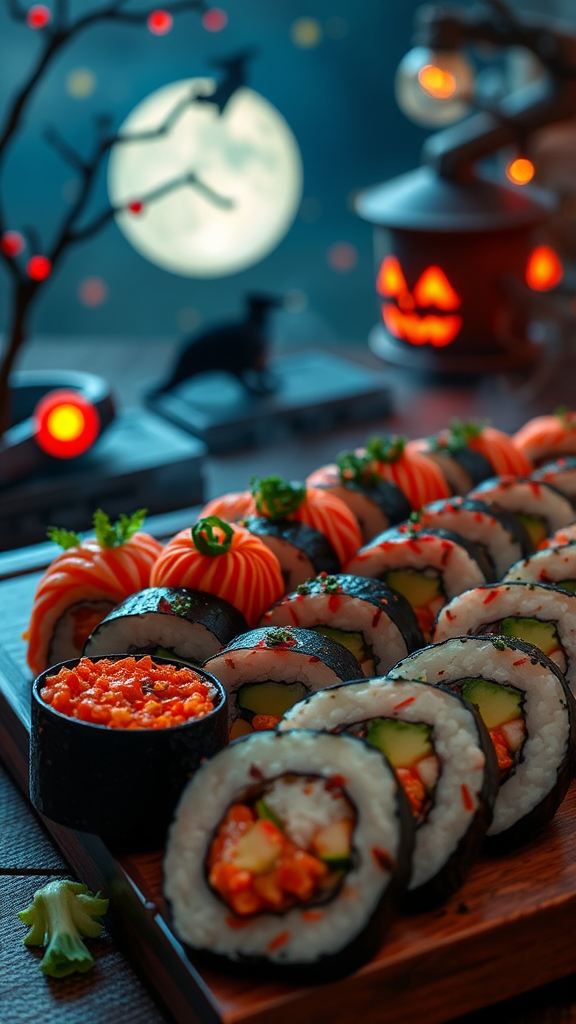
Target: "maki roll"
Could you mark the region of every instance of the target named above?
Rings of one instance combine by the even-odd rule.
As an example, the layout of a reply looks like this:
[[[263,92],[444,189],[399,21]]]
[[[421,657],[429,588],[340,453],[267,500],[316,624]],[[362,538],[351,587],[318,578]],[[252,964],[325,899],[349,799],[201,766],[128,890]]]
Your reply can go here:
[[[427,529],[442,528],[454,532],[478,545],[486,552],[494,571],[493,579],[500,579],[509,567],[532,549],[530,539],[525,529],[512,514],[502,509],[498,509],[483,502],[459,496],[426,505],[419,515],[419,522]]]
[[[457,695],[423,683],[376,679],[331,687],[312,695],[289,710],[278,726],[281,731],[304,728],[357,734],[387,757],[407,795],[416,825],[416,837],[407,906],[420,911],[445,899],[462,884],[469,867],[479,852],[492,819],[492,810],[499,786],[499,775],[493,746],[487,731],[474,707]]]
[[[317,530],[298,521],[282,520],[275,521],[261,516],[251,516],[240,523],[258,537],[278,558],[285,583],[285,589],[290,591],[310,577],[322,572],[329,573],[338,573],[341,567],[339,560],[332,545],[325,535]]]
[[[345,566],[346,573],[378,578],[403,595],[411,604],[424,637],[429,639],[436,615],[448,600],[464,590],[484,582],[491,575],[491,568],[482,549],[457,534],[441,529],[430,530],[422,527],[417,521],[385,532],[363,547]]]
[[[354,656],[341,643],[307,629],[267,627],[251,631],[236,638],[217,655],[206,662],[205,668],[223,683],[228,694],[231,739],[252,732],[273,728],[287,709],[311,692],[339,682],[363,678],[362,668]]]
[[[141,510],[130,517],[122,515],[114,526],[105,513],[98,509],[94,516],[95,536],[83,540],[74,532],[51,527],[48,535],[64,549],[52,563],[39,581],[34,599],[30,624],[23,638],[28,641],[27,662],[35,676],[49,666],[79,656],[86,640],[95,627],[118,604],[131,594],[149,586],[152,568],[162,549],[161,544],[149,534],[139,531],[146,513]]]
[[[534,582],[551,584],[562,590],[572,593],[576,593],[576,540],[572,540],[566,544],[553,546],[538,551],[528,558],[512,565],[502,582],[513,581]]]
[[[515,447],[507,434],[485,424],[453,420],[450,426],[431,438],[409,442],[408,448],[420,451],[439,465],[453,493],[463,495],[487,478],[504,474],[524,475],[530,473],[532,467],[527,458]]]
[[[412,510],[409,500],[395,484],[379,478],[376,474],[357,472],[345,454],[339,457],[340,462],[321,467],[307,477],[307,484],[318,489],[327,490],[345,503],[356,517],[362,533],[362,538],[365,543],[381,532],[407,518]]]
[[[474,588],[460,595],[443,608],[438,618],[433,635],[434,643],[452,637],[493,634],[503,637],[516,637],[536,646],[553,661],[565,675],[574,692],[576,685],[576,595],[546,584],[527,582],[506,582]]]
[[[282,599],[261,618],[262,625],[303,627],[332,638],[347,647],[356,658],[367,676],[384,675],[388,669],[407,654],[424,646],[424,641],[414,613],[408,601],[400,594],[390,589],[379,580],[343,574],[330,576],[325,573],[299,586],[297,590]]]
[[[526,456],[533,465],[538,466],[547,461],[566,455],[576,455],[576,412],[560,407],[552,415],[540,416],[528,421],[514,436],[512,440],[515,447]]]
[[[530,479],[551,486],[564,495],[574,504],[576,497],[576,456],[568,456],[552,462],[547,463],[530,474]]]
[[[266,732],[235,741],[201,767],[183,794],[169,838],[165,862],[164,893],[171,906],[174,927],[181,940],[194,949],[245,969],[254,967],[310,981],[335,979],[352,971],[376,953],[408,880],[414,829],[405,798],[393,772],[381,754],[355,737],[301,731],[288,733]]]
[[[568,499],[548,485],[528,479],[519,479],[511,477],[495,477],[486,481],[467,496],[471,499],[476,499],[506,510],[516,517],[527,530],[534,548],[552,532],[576,520],[576,512]]]
[[[180,659],[200,665],[236,636],[248,630],[246,621],[240,612],[230,604],[212,594],[180,588],[155,587],[143,590],[127,599],[110,613],[99,625],[86,642],[83,654],[89,657],[113,653],[143,654]]]
[[[450,689],[476,706],[490,734],[498,762],[500,785],[487,837],[491,848],[505,850],[529,841],[551,821],[569,786],[574,768],[576,749],[575,702],[560,671],[543,653],[531,644],[503,637],[456,637],[426,648],[403,661],[390,673],[391,677],[425,679],[428,683]]]

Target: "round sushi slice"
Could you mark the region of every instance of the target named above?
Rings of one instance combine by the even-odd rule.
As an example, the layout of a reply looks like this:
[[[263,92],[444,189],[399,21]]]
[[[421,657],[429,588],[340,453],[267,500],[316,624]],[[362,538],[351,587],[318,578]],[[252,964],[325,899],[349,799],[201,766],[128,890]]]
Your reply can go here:
[[[415,909],[423,909],[444,900],[462,884],[469,867],[479,852],[492,819],[492,810],[499,787],[499,776],[493,743],[475,708],[459,696],[420,682],[384,679],[333,686],[312,695],[289,710],[278,726],[281,731],[300,728],[336,732],[352,732],[382,751],[394,769],[407,795],[417,827],[408,905]]]
[[[27,662],[35,676],[50,666],[80,656],[84,643],[94,628],[119,603],[129,595],[149,586],[152,569],[162,549],[161,544],[150,535],[139,530],[145,514],[141,510],[130,517],[122,516],[113,526],[106,514],[99,510],[94,515],[95,536],[82,540],[76,533],[51,527],[48,535],[65,549],[51,564],[38,583],[29,626],[23,638],[28,641]]]
[[[576,412],[563,408],[559,408],[551,415],[535,417],[527,422],[512,438],[514,446],[525,455],[533,465],[540,465],[549,460],[566,455],[576,455]]]
[[[345,475],[346,469],[334,463],[319,468],[307,477],[307,484],[315,488],[327,490],[343,501],[350,509],[358,521],[362,534],[363,541],[367,542],[383,531],[407,518],[411,510],[411,504],[399,488],[389,481],[380,479],[376,476],[371,480],[365,479],[361,482],[356,479],[350,479]]]
[[[567,544],[548,547],[537,552],[528,558],[513,565],[503,579],[503,582],[512,581],[534,582],[554,585],[559,589],[572,594],[576,594],[576,541],[572,541]]]
[[[529,478],[537,482],[546,484],[551,486],[564,495],[573,503],[576,499],[576,456],[568,456],[552,462],[547,463],[531,473]]]
[[[576,541],[576,523],[573,523],[557,531],[540,544],[538,548],[543,549],[563,545]]]
[[[446,602],[464,590],[484,582],[491,574],[491,567],[482,549],[457,534],[441,529],[428,530],[415,521],[385,532],[363,547],[345,566],[345,573],[378,578],[407,598],[413,609],[424,637],[429,639],[436,615]]]
[[[183,794],[169,838],[165,862],[164,892],[170,904],[175,929],[181,940],[194,949],[238,964],[243,971],[252,966],[316,981],[334,979],[352,971],[376,953],[408,880],[414,828],[405,798],[393,772],[381,754],[357,738],[302,731],[258,733],[232,743],[200,767]]]
[[[514,445],[506,433],[484,424],[453,420],[450,426],[431,438],[409,442],[408,449],[412,446],[437,462],[454,493],[463,495],[480,482],[497,474],[525,475],[531,471],[531,463]]]
[[[348,648],[360,664],[366,676],[384,675],[388,669],[407,654],[424,646],[424,640],[413,611],[408,601],[400,594],[392,590],[379,580],[343,574],[330,576],[324,573],[299,586],[297,590],[282,599],[261,618],[262,625],[303,627],[332,638]]]
[[[504,637],[516,637],[536,646],[554,662],[566,677],[573,691],[576,687],[576,595],[545,584],[529,582],[507,582],[473,588],[458,596],[441,610],[434,630],[433,639],[437,643],[451,637],[492,634]]]
[[[426,529],[443,528],[457,533],[483,548],[491,561],[494,571],[493,579],[500,579],[511,565],[533,548],[526,530],[513,515],[503,509],[498,509],[483,502],[459,496],[432,503],[426,506],[419,515],[419,521]]]
[[[208,660],[204,667],[224,685],[228,694],[231,732],[231,739],[251,732],[273,728],[288,708],[311,692],[339,682],[363,678],[362,667],[348,649],[336,641],[311,630],[285,627],[266,627],[253,630],[236,638],[214,657]]]
[[[513,514],[528,531],[534,548],[549,535],[556,530],[576,520],[576,511],[568,499],[548,485],[531,480],[504,476],[492,478],[470,493],[468,497],[501,507]]]
[[[404,660],[389,674],[393,677],[425,679],[428,683],[449,688],[476,706],[490,734],[498,761],[500,785],[494,808],[494,818],[486,834],[491,846],[503,850],[529,841],[549,823],[567,791],[574,768],[576,753],[576,706],[572,695],[560,671],[543,653],[531,644],[503,637],[457,637],[426,648]]]
[[[127,599],[110,613],[99,625],[85,643],[83,654],[88,657],[114,653],[147,654],[168,658],[174,657],[200,665],[236,636],[249,628],[242,614],[228,602],[208,593],[180,588],[146,588]]]
[[[241,524],[258,537],[276,556],[279,562],[287,590],[291,590],[309,578],[321,572],[338,573],[341,567],[339,560],[332,545],[326,536],[317,530],[298,521],[281,520],[273,521],[265,517],[251,516],[241,520]]]

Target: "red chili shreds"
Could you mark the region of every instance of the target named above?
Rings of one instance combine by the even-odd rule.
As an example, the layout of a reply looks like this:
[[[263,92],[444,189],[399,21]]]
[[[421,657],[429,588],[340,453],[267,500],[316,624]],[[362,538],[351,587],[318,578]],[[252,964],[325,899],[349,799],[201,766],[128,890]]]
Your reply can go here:
[[[409,548],[416,553],[419,554],[421,553],[421,549],[419,545],[415,540],[409,539],[406,543],[408,548]],[[421,538],[424,539],[426,538]]]
[[[411,704],[415,701],[416,697],[410,697],[401,702],[393,707],[393,712],[396,712],[401,709]]]
[[[384,870],[392,872],[395,868],[395,862],[388,852],[378,847],[373,847],[371,852],[374,859],[378,866]]]
[[[478,512],[474,512],[474,518],[476,521],[481,523],[483,521],[483,517],[482,513]]]
[[[449,609],[445,609],[445,614],[446,618],[450,621],[452,621],[455,619],[455,615]]]
[[[319,662],[320,660],[321,659],[317,656],[310,656],[308,660],[310,661],[308,662],[314,664]]]
[[[294,625],[297,626],[299,625],[299,619],[293,607],[289,604],[288,607],[288,611]]]
[[[249,771],[249,775],[256,780],[260,781],[264,779],[264,774],[261,769],[260,769],[255,765],[251,765]]]
[[[190,667],[156,664],[148,655],[139,659],[128,657],[117,660],[105,658],[95,662],[83,657],[75,669],[62,668],[57,674],[48,677],[41,691],[41,698],[61,713],[89,723],[124,729],[157,729],[183,724],[187,721],[203,717],[213,711],[216,694],[214,687]]]
[[[174,614],[172,606],[165,596],[160,598],[158,605],[158,610],[163,613],[170,614]]]
[[[524,657],[512,663],[514,667],[521,666],[529,661],[529,657]]]
[[[541,488],[540,484],[535,481],[528,481],[530,487],[535,497],[539,498],[541,493]]]
[[[372,621],[372,628],[376,628],[379,622],[382,615],[382,609],[377,609],[377,610],[374,615]]]
[[[486,604],[490,603],[499,596],[500,592],[498,588],[490,591],[484,599],[482,604]]]
[[[231,914],[227,914],[225,918],[226,923],[231,929],[236,930],[246,927],[250,923],[250,919],[243,918],[237,917]]]
[[[235,664],[233,660],[230,658],[225,658],[225,664],[228,668],[233,669],[235,668]]]
[[[268,951],[272,952],[280,948],[288,942],[290,938],[290,931],[285,931],[280,933],[269,942],[267,947]]]
[[[328,605],[329,611],[333,613],[337,611],[341,607],[342,601],[340,595],[336,594],[331,594],[328,601]]]
[[[441,565],[446,566],[453,552],[453,545],[447,541],[442,542],[443,553],[441,559]]]
[[[474,808],[474,804],[470,792],[468,788],[465,784],[461,784],[461,790],[462,798],[464,807],[466,811],[471,812]]]
[[[550,583],[551,579],[545,569],[542,569],[539,574],[539,580],[544,583]]]
[[[324,912],[317,910],[307,910],[302,913],[302,919],[309,921],[316,921],[324,919]]]
[[[329,791],[336,789],[342,789],[346,784],[346,778],[339,774],[335,774],[326,780],[324,788]]]

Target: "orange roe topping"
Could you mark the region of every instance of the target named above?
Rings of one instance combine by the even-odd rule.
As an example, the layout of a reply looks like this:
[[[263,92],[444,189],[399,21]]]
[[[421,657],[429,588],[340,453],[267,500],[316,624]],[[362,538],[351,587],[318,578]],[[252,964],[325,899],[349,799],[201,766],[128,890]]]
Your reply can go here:
[[[61,713],[80,720],[113,728],[137,729],[148,728],[154,729],[170,727],[203,717],[214,710],[215,688],[191,668],[155,664],[148,655],[139,659],[128,657],[119,660],[103,659],[95,662],[83,657],[74,669],[62,668],[55,676],[48,676],[40,694],[43,700]]]

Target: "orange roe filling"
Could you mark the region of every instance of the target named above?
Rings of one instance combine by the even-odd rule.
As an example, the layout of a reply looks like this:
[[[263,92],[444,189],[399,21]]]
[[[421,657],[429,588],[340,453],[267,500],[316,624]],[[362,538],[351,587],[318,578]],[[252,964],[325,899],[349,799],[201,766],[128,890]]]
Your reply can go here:
[[[118,660],[104,659],[95,662],[83,657],[75,669],[62,668],[56,675],[48,677],[40,692],[42,699],[58,711],[73,718],[113,728],[136,729],[148,728],[155,729],[170,727],[203,717],[214,709],[215,689],[191,668],[155,664],[149,656],[136,660],[133,656]]]
[[[237,916],[246,917],[265,911],[282,912],[299,903],[305,903],[318,896],[325,895],[339,883],[343,872],[333,870],[320,859],[292,842],[276,824],[269,820],[259,818],[252,808],[242,803],[232,805],[222,821],[208,852],[207,863],[209,883]],[[250,870],[246,865],[246,857],[240,841],[248,835],[255,841],[251,853],[257,847],[258,853]]]

